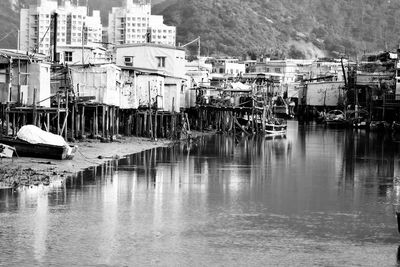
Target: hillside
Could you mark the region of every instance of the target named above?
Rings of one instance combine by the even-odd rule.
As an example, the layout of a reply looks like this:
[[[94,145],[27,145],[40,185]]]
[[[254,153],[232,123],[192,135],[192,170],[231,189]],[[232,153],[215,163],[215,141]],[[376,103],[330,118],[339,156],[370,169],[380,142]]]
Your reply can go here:
[[[332,55],[348,54],[353,56],[364,52],[397,48],[400,41],[398,35],[400,31],[400,0],[337,0],[333,1],[319,0],[204,0],[153,0],[153,14],[164,14],[166,25],[177,25],[177,43],[186,43],[201,35],[202,43],[202,53],[208,55],[241,55],[270,54],[277,57],[290,57],[299,58]],[[15,46],[16,40],[16,30],[18,26],[18,16],[9,3],[13,1],[16,7],[32,0],[1,0],[0,5],[0,46],[5,47]],[[106,24],[108,12],[112,6],[118,5],[123,0],[89,0],[89,7],[102,10],[104,24]]]
[[[187,42],[197,36],[201,36],[203,41],[203,54],[239,54],[246,53],[251,54],[258,53],[294,57],[298,58],[315,56],[325,52],[329,54],[340,54],[345,53],[353,55],[369,51],[397,48],[399,41],[398,34],[400,30],[400,1],[352,0],[337,0],[333,1],[319,0],[253,0],[249,1],[237,0],[205,0],[201,1],[191,0],[180,0],[160,11],[165,17],[166,23],[178,26],[178,42]]]

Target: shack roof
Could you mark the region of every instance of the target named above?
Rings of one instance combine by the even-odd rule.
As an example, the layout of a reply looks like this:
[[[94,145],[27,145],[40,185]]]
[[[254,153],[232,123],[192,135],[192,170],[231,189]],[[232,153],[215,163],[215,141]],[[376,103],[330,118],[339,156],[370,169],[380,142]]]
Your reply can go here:
[[[31,53],[24,51],[15,50],[5,49],[0,49],[0,55],[1,57],[5,57],[9,59],[17,59],[29,61],[44,61],[46,56],[42,54],[37,54]]]
[[[138,47],[152,47],[163,48],[167,49],[180,50],[185,51],[185,48],[183,47],[179,47],[167,45],[162,44],[148,43],[135,43],[133,44],[124,44],[115,46],[115,48],[121,48]]]

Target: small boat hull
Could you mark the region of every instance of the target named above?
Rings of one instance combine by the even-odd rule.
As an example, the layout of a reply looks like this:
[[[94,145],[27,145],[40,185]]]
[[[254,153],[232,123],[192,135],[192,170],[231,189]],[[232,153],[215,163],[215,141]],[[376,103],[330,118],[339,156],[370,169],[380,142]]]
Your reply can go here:
[[[15,148],[16,155],[20,157],[26,157],[43,158],[54,159],[59,160],[72,159],[76,150],[76,147],[70,148],[66,146],[59,146],[44,144],[32,144],[22,140],[6,137],[0,137],[0,143],[10,146]]]

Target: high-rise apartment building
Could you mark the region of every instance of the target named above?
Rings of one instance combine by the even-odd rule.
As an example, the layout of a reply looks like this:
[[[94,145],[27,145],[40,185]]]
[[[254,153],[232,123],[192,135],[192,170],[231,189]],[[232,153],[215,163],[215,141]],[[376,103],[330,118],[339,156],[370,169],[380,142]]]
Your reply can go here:
[[[55,26],[56,24],[57,34],[56,42],[58,46],[66,47],[70,46],[74,47],[86,45],[87,46],[97,47],[101,46],[102,40],[102,26],[101,22],[100,11],[93,11],[93,15],[89,16],[87,6],[82,6],[77,3],[80,1],[62,0],[38,0],[36,5],[30,5],[29,8],[21,9],[20,16],[20,49],[35,52],[51,55],[53,50]]]
[[[153,15],[151,13],[151,1],[141,0],[124,0],[122,7],[114,7],[109,14],[108,37],[109,43],[116,44],[116,45],[125,44],[144,43],[148,42],[173,46],[176,44],[176,27],[164,25],[163,16]]]

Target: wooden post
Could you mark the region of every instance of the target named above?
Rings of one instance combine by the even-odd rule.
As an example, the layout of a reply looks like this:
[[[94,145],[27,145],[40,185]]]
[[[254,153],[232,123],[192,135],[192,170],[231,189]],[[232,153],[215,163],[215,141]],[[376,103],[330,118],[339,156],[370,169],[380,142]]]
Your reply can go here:
[[[0,136],[3,136],[3,132],[5,120],[5,106],[2,104],[0,104],[1,106],[1,125]]]
[[[235,123],[236,117],[236,112],[234,111],[232,112],[231,123],[231,128],[232,126],[234,136],[236,136],[236,127],[234,121]]]
[[[154,134],[154,139],[157,140],[157,132],[158,124],[157,119],[158,121],[158,113],[156,109],[155,115],[155,119]]]
[[[65,140],[67,140],[68,136],[68,126],[67,122],[69,113],[69,106],[68,108],[69,100],[69,92],[68,88],[65,88],[65,114],[66,114],[64,123],[63,128],[65,127]],[[65,79],[65,85],[66,83],[66,77]]]
[[[106,112],[106,130],[105,128],[106,132],[106,138],[108,138],[110,133],[109,131],[110,123],[110,117],[109,106],[105,106]]]
[[[117,118],[116,123],[116,134],[119,135],[120,119],[120,108],[116,108],[116,115],[117,113],[116,120]]]
[[[264,104],[263,108],[262,121],[262,132],[264,135],[266,128],[266,107]]]
[[[200,131],[203,132],[203,109],[200,109],[200,113],[199,111],[200,116],[199,121],[200,119]]]
[[[46,128],[47,132],[50,132],[50,113],[46,113],[46,118],[47,116],[46,120],[47,118],[47,130]]]
[[[153,139],[153,132],[152,117],[151,100],[151,93],[150,86],[150,82],[149,80],[148,85],[149,102],[148,108],[149,106],[149,128],[150,138]]]
[[[13,126],[12,135],[15,136],[16,134],[16,120],[15,119],[16,113],[13,113],[13,117],[12,128]]]
[[[76,117],[75,110],[75,106],[73,102],[72,104],[72,110],[71,125],[71,138],[75,138],[75,115]]]
[[[85,123],[86,119],[85,114],[85,105],[82,105],[81,123],[81,132],[83,137],[85,134]]]
[[[94,123],[95,127],[93,128],[95,128],[94,135],[97,136],[99,131],[98,118],[98,107],[96,104],[95,108]]]
[[[161,118],[160,124],[161,130],[160,128],[161,132],[161,138],[165,138],[166,137],[165,135],[164,128],[165,130],[164,123],[164,112],[161,112],[161,116],[160,120]]]
[[[22,59],[18,58],[18,85],[17,85],[18,87],[17,104],[19,107],[21,104],[21,60]]]
[[[36,104],[36,98],[37,90],[38,89],[34,88],[33,97],[33,111],[32,109],[33,113],[33,125],[37,126],[37,119]]]
[[[10,135],[9,134],[9,116],[10,108],[9,103],[7,103],[6,114],[6,136]]]
[[[106,122],[105,118],[106,110],[105,105],[102,105],[102,135],[105,139],[106,135],[106,124],[105,126]]]
[[[57,94],[57,134],[60,135],[60,95],[58,91]]]
[[[140,116],[139,118],[139,114],[136,110],[135,115],[135,136],[139,136],[139,122]]]
[[[147,119],[148,115],[147,117],[147,113],[146,111],[143,115],[143,130],[145,133],[142,132],[141,135],[144,136],[146,135],[147,137],[147,132],[145,131],[148,131]]]
[[[40,111],[37,115],[37,126],[42,129],[41,120],[42,113]]]

